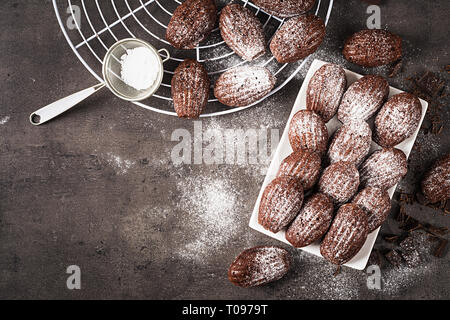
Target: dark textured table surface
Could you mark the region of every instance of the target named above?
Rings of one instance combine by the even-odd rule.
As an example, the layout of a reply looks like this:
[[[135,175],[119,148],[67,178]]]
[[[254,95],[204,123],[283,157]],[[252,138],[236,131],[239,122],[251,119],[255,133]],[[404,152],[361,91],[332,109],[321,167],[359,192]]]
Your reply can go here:
[[[248,228],[248,221],[269,163],[174,164],[170,155],[177,142],[170,137],[176,129],[186,129],[193,135],[194,122],[154,113],[119,100],[105,90],[64,115],[41,127],[34,127],[28,123],[28,115],[39,107],[93,84],[95,80],[77,59],[68,45],[57,23],[51,1],[0,1],[0,87],[1,97],[0,112],[0,298],[142,298],[165,299],[195,298],[268,299],[297,299],[450,298],[449,253],[438,259],[429,254],[434,244],[423,240],[419,248],[423,262],[415,268],[401,267],[395,270],[385,261],[381,267],[382,289],[367,289],[367,272],[344,268],[334,277],[335,268],[320,258],[289,248],[294,257],[294,268],[286,277],[275,283],[259,288],[243,289],[232,286],[226,276],[228,265],[241,250],[255,245],[280,243]],[[386,0],[381,4],[381,25],[404,38],[405,53],[402,72],[388,81],[392,86],[407,90],[412,87],[408,79],[429,69],[448,81],[448,74],[441,69],[449,63],[449,27],[450,5],[448,1]],[[235,114],[201,121],[203,129],[269,129],[269,133],[283,130],[307,67],[283,90],[257,106]],[[314,57],[338,63],[357,72],[386,74],[386,69],[364,70],[346,62],[340,54],[343,39],[366,26],[368,4],[356,0],[348,1],[335,1],[326,40]],[[440,114],[444,130],[438,135],[421,131],[410,159],[408,176],[400,183],[397,191],[413,193],[425,169],[439,156],[450,151],[449,142],[450,118],[447,99]],[[418,219],[443,227],[449,227],[449,217],[442,211],[416,204],[406,205],[407,213]],[[82,275],[82,290],[68,290],[66,286],[68,265],[79,265]],[[398,223],[392,217],[383,225],[382,233],[398,233]],[[385,248],[390,246],[379,237],[376,247]],[[427,115],[424,126],[429,126],[431,116]]]

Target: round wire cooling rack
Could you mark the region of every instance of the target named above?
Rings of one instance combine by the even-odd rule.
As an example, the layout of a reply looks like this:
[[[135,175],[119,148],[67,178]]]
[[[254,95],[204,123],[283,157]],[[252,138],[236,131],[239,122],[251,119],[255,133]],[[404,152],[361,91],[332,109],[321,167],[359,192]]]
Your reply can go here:
[[[266,66],[277,77],[277,83],[273,90],[260,100],[248,106],[235,108],[230,108],[221,104],[214,98],[209,99],[206,111],[201,117],[217,116],[237,112],[255,105],[282,89],[302,68],[310,57],[298,62],[287,64],[279,64],[270,53],[270,50],[263,56],[252,62],[246,62],[236,55],[222,40],[219,29],[215,28],[208,39],[192,50],[178,50],[172,47],[165,39],[165,33],[172,14],[176,8],[182,1],[174,0],[53,0],[54,9],[61,29],[68,43],[80,61],[98,81],[103,82],[101,75],[102,61],[109,47],[119,40],[125,38],[139,38],[147,41],[158,49],[164,48],[170,51],[171,57],[164,65],[165,69],[162,85],[153,96],[141,102],[132,102],[141,107],[156,112],[173,116],[177,116],[173,109],[170,87],[170,82],[175,69],[180,62],[187,58],[195,59],[203,63],[213,84],[220,74],[234,67],[246,64]],[[285,20],[267,13],[248,0],[233,1],[238,2],[252,10],[262,23],[268,41]],[[317,0],[312,12],[321,17],[327,26],[331,13],[334,0]],[[219,9],[231,1],[216,1]]]

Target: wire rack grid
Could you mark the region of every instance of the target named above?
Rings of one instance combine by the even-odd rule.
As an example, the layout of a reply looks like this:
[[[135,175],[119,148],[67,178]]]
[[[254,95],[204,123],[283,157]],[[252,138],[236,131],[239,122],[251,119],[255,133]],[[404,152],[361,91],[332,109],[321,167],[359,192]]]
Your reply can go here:
[[[269,52],[251,63],[241,59],[226,45],[220,35],[219,29],[215,28],[208,39],[192,50],[177,50],[171,46],[165,38],[165,31],[175,8],[183,2],[176,0],[53,0],[54,9],[61,29],[66,39],[76,56],[86,68],[98,81],[103,82],[101,70],[103,58],[109,47],[119,40],[125,38],[140,38],[149,42],[158,49],[167,48],[171,54],[169,61],[165,64],[164,77],[161,87],[152,97],[141,102],[132,102],[141,107],[158,113],[175,116],[170,90],[170,81],[176,67],[180,62],[187,58],[193,58],[203,63],[213,83],[220,74],[234,67],[249,64],[264,66],[270,69],[277,79],[275,88],[261,99],[250,105],[244,107],[232,108],[223,106],[214,98],[209,99],[206,113],[202,114],[201,117],[217,116],[240,111],[255,105],[282,89],[286,84],[290,82],[308,61],[309,57],[299,62],[288,64],[279,64]],[[262,23],[268,41],[286,20],[269,14],[248,0],[240,0],[241,4],[252,10]],[[313,12],[320,17],[328,24],[332,9],[334,0],[317,0]],[[219,9],[231,1],[216,1]]]

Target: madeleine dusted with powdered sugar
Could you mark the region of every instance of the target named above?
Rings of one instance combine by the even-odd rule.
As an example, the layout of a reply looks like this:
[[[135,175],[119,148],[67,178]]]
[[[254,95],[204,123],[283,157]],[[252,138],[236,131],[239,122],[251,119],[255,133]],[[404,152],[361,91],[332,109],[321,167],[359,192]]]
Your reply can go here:
[[[334,135],[328,150],[328,157],[331,163],[339,161],[345,161],[354,163],[357,167],[361,163],[368,154],[370,150],[372,132],[368,124],[362,120],[350,120],[345,123],[338,129]]]
[[[309,110],[299,110],[293,117],[290,123],[288,135],[291,147],[294,151],[302,149],[322,154],[326,151],[328,138],[328,131],[325,123],[320,116]]]
[[[395,148],[383,148],[385,149],[378,150],[372,153],[363,163],[360,168],[361,185],[365,187],[369,186],[384,189],[388,189],[397,184],[407,173],[407,159],[404,152]]]
[[[369,233],[373,231],[383,224],[387,218],[391,208],[391,200],[387,191],[379,188],[373,187],[367,187],[360,191],[354,198],[352,202],[360,207],[367,215],[368,219],[368,223]]]
[[[325,64],[315,72],[308,84],[306,100],[306,109],[314,112],[321,116],[324,121],[327,122],[335,115],[339,106],[341,99],[346,87],[346,78],[344,69],[336,64]]]
[[[210,86],[210,81],[207,73],[204,67],[200,63],[195,60],[189,59],[185,59],[175,70],[174,75],[171,81],[171,90],[175,111],[180,118],[188,118],[193,119],[198,118],[203,111],[208,101]]]
[[[300,180],[305,191],[312,188],[316,183],[319,177],[321,168],[321,158],[317,153],[306,150],[298,149],[300,150],[295,151],[283,160],[278,171],[277,176],[290,176],[296,178]]]
[[[261,23],[251,10],[238,4],[230,4],[222,9],[220,17],[220,31],[223,39],[228,46],[237,54],[245,60],[250,61],[255,59],[264,54],[266,50],[266,45],[264,31]]]
[[[214,27],[217,19],[217,9],[214,0],[186,0],[176,8],[166,30],[166,38],[172,46],[178,49],[193,49],[210,34]]]
[[[392,63],[398,60],[402,57],[402,39],[398,36],[385,30],[375,29],[363,30],[354,34],[345,41],[343,52],[344,57],[349,61],[362,66],[369,67],[375,67]]]
[[[362,248],[368,236],[368,220],[366,215],[361,208],[354,204],[345,204],[339,208],[330,228],[320,246],[320,252],[325,259],[336,265],[341,265],[351,260]]]
[[[271,91],[275,85],[276,80],[269,70],[267,68],[256,66],[245,66],[234,68],[223,73],[216,82],[214,90],[215,97],[222,103],[228,106],[235,107],[247,106],[261,99]]]
[[[292,263],[292,258],[288,251],[282,248],[274,246],[258,246],[243,251],[233,262],[230,266],[228,272],[228,278],[230,282],[237,286],[244,287],[250,287],[259,286],[282,278],[289,270]]]
[[[358,189],[359,183],[359,174],[357,169],[352,162],[339,161],[332,164],[324,170],[319,181],[319,191],[331,197],[335,203],[340,204],[344,203],[351,199]]]
[[[266,229],[274,233],[276,233],[288,225],[295,217],[299,212],[303,203],[304,192],[301,182],[297,179],[287,176],[283,176],[274,179],[265,189],[260,202],[258,218],[258,223]]]
[[[276,16],[282,18],[286,18],[301,14],[305,12],[310,10],[315,4],[316,0],[253,0],[254,3],[268,13]]]
[[[314,15],[302,15],[290,19],[283,24],[276,32],[271,41],[270,46],[271,51],[276,60],[280,63],[286,63],[295,62],[304,58],[316,51],[322,42],[325,36],[325,25],[322,19]]]
[[[286,238],[293,246],[298,248],[308,246],[321,238],[327,231],[332,221],[333,217],[334,208],[332,200],[326,195],[322,193],[316,193],[307,200],[300,212],[286,231]]]
[[[350,85],[350,86],[344,94],[338,110],[338,119],[343,123],[351,119],[356,119],[367,120],[373,116],[382,106],[389,94],[389,84],[383,77],[376,75],[367,75]]]
[[[433,203],[440,201],[444,201],[450,198],[450,154],[447,155],[435,162],[431,168],[427,171],[421,183],[422,192],[429,201]]]
[[[400,143],[412,135],[418,127],[421,119],[421,114],[422,110],[420,102],[418,98],[412,94],[404,92],[391,97],[381,109],[375,119],[374,141],[384,147],[392,147]]]

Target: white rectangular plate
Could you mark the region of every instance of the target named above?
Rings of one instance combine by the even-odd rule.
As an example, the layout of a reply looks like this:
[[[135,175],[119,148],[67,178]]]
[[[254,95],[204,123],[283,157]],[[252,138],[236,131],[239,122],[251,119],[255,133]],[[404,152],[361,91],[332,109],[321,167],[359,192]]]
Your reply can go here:
[[[265,178],[252,214],[249,225],[250,227],[271,237],[289,244],[285,237],[285,231],[283,230],[275,234],[263,228],[258,222],[258,214],[260,201],[265,187],[275,178],[282,160],[292,152],[288,137],[288,131],[290,122],[295,113],[300,110],[306,109],[306,93],[308,84],[311,78],[318,69],[327,62],[321,61],[316,59],[313,62],[304,80],[291,112],[290,116]],[[344,265],[361,271],[365,268],[380,228],[369,234],[365,244],[355,257]],[[416,138],[428,107],[428,103],[420,98],[422,109],[422,114],[419,126],[413,135],[395,147],[404,152],[408,158]],[[330,136],[340,127],[340,123],[336,116],[328,122],[327,126]],[[348,70],[344,69],[346,74],[347,82],[348,86],[363,76]],[[321,256],[319,248],[319,243],[315,243],[301,249],[314,255]],[[404,92],[390,86],[389,97],[396,94]],[[394,186],[388,190],[391,200],[397,186]],[[378,145],[372,142],[370,153],[377,149],[381,149]],[[369,123],[373,130],[373,121]]]

